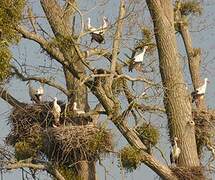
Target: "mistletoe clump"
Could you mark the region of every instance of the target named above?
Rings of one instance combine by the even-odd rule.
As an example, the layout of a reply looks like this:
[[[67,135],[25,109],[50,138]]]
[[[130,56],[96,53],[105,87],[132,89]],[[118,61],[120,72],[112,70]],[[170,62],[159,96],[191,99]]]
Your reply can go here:
[[[122,167],[126,169],[127,172],[131,172],[138,168],[141,164],[141,155],[139,150],[131,146],[128,146],[124,147],[124,148],[120,150],[119,156],[119,160]]]

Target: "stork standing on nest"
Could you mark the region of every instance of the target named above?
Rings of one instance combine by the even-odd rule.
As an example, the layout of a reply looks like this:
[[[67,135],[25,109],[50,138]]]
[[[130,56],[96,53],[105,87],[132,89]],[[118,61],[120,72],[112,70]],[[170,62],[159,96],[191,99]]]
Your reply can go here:
[[[196,88],[196,90],[191,93],[192,99],[192,103],[196,101],[198,99],[200,99],[204,97],[206,91],[207,85],[208,81],[209,83],[208,78],[205,78],[204,81],[203,85],[199,86],[201,87]]]
[[[87,25],[87,30],[91,32],[90,35],[91,33],[91,44],[93,41],[94,40],[100,44],[105,40],[104,37],[104,33],[107,31],[108,23],[109,25],[108,20],[106,17],[103,17],[103,23],[101,27],[99,28],[98,29],[92,26],[91,25],[91,20],[92,19],[88,18]]]
[[[78,108],[77,106],[77,102],[74,102],[73,107],[73,109],[75,112],[76,113],[79,115],[81,114],[85,114],[85,111]]]
[[[133,72],[132,71],[134,67],[137,71],[140,71],[142,69],[142,65],[145,53],[148,48],[148,46],[144,46],[143,51],[143,52],[137,55],[132,59],[131,60],[130,64],[129,65],[129,72]]]
[[[170,156],[170,160],[172,165],[173,163],[177,164],[178,163],[178,159],[180,155],[181,151],[181,150],[178,146],[177,141],[178,143],[178,139],[176,136],[174,139],[174,144],[171,151]]]
[[[54,117],[54,122],[53,127],[55,127],[59,126],[60,119],[61,107],[58,105],[57,101],[57,97],[54,98],[52,113]]]

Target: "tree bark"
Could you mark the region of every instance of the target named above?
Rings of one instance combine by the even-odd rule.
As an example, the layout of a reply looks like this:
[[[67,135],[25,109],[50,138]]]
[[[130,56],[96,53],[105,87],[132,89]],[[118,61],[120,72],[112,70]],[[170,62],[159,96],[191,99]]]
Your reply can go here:
[[[41,4],[46,16],[49,23],[55,36],[60,42],[58,47],[63,54],[65,61],[69,62],[69,64],[77,69],[79,73],[79,77],[85,74],[85,68],[83,64],[80,60],[76,50],[73,43],[63,44],[68,42],[68,38],[70,37],[72,38],[73,33],[70,24],[70,18],[74,12],[74,8],[68,7],[74,5],[75,5],[76,1],[70,1],[65,14],[61,7],[56,0],[41,0]],[[70,93],[68,97],[69,104],[68,105],[68,110],[71,111],[73,110],[73,105],[74,101],[76,101],[80,109],[89,110],[87,98],[87,89],[85,85],[81,85],[79,80],[74,77],[68,70],[67,67],[63,67],[66,83],[67,88]],[[95,169],[95,163],[91,163],[86,161],[81,161],[76,169],[82,180],[91,180],[95,179]]]
[[[164,165],[160,164],[160,162],[157,162],[152,156],[148,154],[146,156],[146,154],[144,151],[142,154],[142,161],[150,168],[159,175],[162,179],[167,180],[178,180],[178,177],[176,176],[175,175],[170,168]]]
[[[89,161],[91,162],[85,161],[81,161],[80,163],[79,161],[78,167],[77,165],[79,171],[78,172],[78,176],[81,177],[81,180],[83,179],[83,180],[87,179],[88,180],[96,180],[96,170],[95,165],[96,165],[95,161]]]
[[[182,22],[177,24],[179,24],[179,31],[181,34],[185,47],[188,59],[189,69],[191,76],[192,81],[194,89],[195,89],[201,86],[202,81],[201,78],[200,71],[201,53],[200,49],[194,49],[192,46],[192,40],[189,31],[188,23],[187,22],[180,21]],[[198,101],[197,108],[200,110],[205,110],[207,109],[204,97],[203,98],[199,98]],[[187,18],[180,18],[183,19],[185,20]]]
[[[179,162],[178,166],[185,166],[189,167],[194,166],[199,166],[200,164],[197,152],[197,148],[196,144],[194,127],[189,125],[192,120],[191,105],[189,99],[189,95],[187,94],[185,82],[183,76],[178,54],[177,50],[177,46],[175,34],[173,9],[171,0],[146,0],[149,9],[154,25],[154,29],[158,50],[159,60],[159,64],[162,81],[164,89],[164,103],[167,114],[169,127],[170,136],[171,138],[178,137],[179,141],[179,146],[181,150],[181,153],[179,157]]]

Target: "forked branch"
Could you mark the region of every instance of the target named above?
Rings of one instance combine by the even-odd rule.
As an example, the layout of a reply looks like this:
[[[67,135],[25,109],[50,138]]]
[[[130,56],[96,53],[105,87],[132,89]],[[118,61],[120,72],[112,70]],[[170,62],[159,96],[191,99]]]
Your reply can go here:
[[[111,68],[111,72],[113,75],[111,79],[110,80],[110,84],[112,84],[113,77],[116,71],[117,57],[120,47],[120,43],[122,34],[123,26],[123,18],[125,15],[125,2],[126,1],[122,0],[120,2],[120,7],[118,20],[115,34],[113,42],[112,55]]]
[[[65,62],[63,55],[60,51],[60,50],[54,47],[49,43],[51,42],[49,42],[41,36],[39,35],[28,31],[25,27],[21,26],[17,26],[16,29],[20,34],[22,34],[23,37],[27,39],[32,40],[40,44],[43,49],[48,53],[49,53],[49,55],[55,58],[59,63],[64,64]]]

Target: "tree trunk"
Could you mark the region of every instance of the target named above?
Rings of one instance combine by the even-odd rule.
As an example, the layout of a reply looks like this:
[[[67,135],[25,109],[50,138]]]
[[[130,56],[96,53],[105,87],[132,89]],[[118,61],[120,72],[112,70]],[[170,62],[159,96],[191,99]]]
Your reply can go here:
[[[181,150],[181,153],[179,157],[179,162],[178,166],[185,166],[189,167],[194,166],[199,166],[200,164],[197,152],[194,127],[189,123],[193,121],[192,120],[191,105],[189,99],[189,95],[187,94],[186,87],[183,76],[179,58],[177,51],[177,46],[175,34],[174,23],[173,9],[171,0],[146,0],[154,25],[154,29],[158,50],[159,60],[159,64],[162,81],[164,89],[164,103],[167,114],[169,127],[170,136],[171,138],[178,137],[179,141],[179,146]]]
[[[76,165],[76,169],[78,166],[78,178],[79,176],[81,180],[96,180],[96,170],[95,165],[96,165],[95,161],[87,162],[89,161],[83,161],[79,162],[77,166]]]
[[[73,34],[72,29],[70,25],[70,19],[74,12],[75,11],[72,5],[74,5],[75,1],[70,1],[70,3],[67,7],[66,14],[56,0],[41,0],[41,4],[44,11],[46,15],[48,21],[56,38],[58,42],[58,47],[63,54],[66,61],[73,67],[73,66],[78,69],[79,75],[80,77],[87,72],[85,72],[85,68],[83,64],[80,60],[75,49],[74,44],[71,43],[69,39]],[[87,89],[85,85],[80,85],[80,81],[75,78],[67,69],[69,67],[63,67],[66,83],[67,89],[70,93],[68,100],[69,102],[68,107],[68,111],[72,111],[74,101],[76,101],[79,108],[86,110],[90,109],[89,108],[87,98]],[[82,180],[95,180],[95,162],[81,161],[77,167],[76,166],[77,174],[80,176]]]
[[[87,90],[86,86],[82,85],[82,86],[79,85],[79,81],[75,78],[74,77],[65,67],[64,69],[64,73],[66,82],[67,90],[69,91],[70,95],[68,97],[69,105],[68,109],[70,109],[70,111],[73,107],[73,103],[76,101],[78,103],[79,107],[85,110],[86,112],[89,111],[88,97]]]

